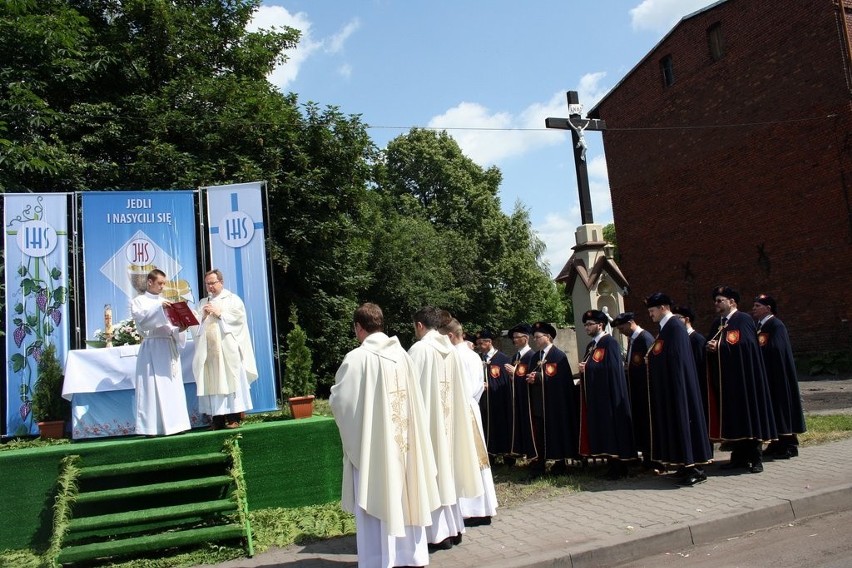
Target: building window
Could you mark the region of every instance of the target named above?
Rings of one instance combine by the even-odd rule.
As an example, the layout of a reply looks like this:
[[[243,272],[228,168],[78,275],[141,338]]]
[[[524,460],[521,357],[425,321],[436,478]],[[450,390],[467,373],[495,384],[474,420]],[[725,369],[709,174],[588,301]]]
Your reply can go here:
[[[664,84],[667,87],[673,85],[675,80],[674,76],[673,63],[672,55],[668,55],[660,60],[660,66],[662,73]]]
[[[717,22],[710,26],[707,30],[707,36],[710,54],[713,61],[719,61],[724,55],[724,39],[722,34],[721,23]]]

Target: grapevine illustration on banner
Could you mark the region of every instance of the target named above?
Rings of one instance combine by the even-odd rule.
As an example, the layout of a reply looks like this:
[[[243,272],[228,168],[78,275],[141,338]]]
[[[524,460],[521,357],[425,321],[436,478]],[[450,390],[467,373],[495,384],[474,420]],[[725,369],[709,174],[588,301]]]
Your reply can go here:
[[[60,360],[64,359],[66,338],[62,326],[67,309],[67,296],[66,277],[67,261],[64,256],[65,246],[58,247],[59,239],[68,236],[66,231],[57,229],[45,220],[47,205],[43,195],[26,196],[35,203],[24,204],[17,215],[9,211],[10,196],[6,195],[6,216],[15,215],[6,221],[7,301],[7,331],[11,331],[12,342],[7,341],[10,387],[16,380],[18,408],[13,408],[13,393],[10,388],[8,425],[15,427],[6,430],[17,435],[32,433],[35,427],[32,417],[32,396],[37,378],[38,363],[44,350],[51,344],[56,344]],[[54,203],[61,209],[60,218],[65,219],[65,195],[51,196],[58,199]]]

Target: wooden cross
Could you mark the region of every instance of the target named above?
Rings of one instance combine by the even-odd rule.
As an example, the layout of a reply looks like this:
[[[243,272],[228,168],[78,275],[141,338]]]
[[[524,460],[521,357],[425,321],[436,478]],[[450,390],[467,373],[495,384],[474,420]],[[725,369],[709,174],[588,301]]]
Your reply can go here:
[[[581,117],[582,107],[579,103],[577,91],[568,91],[567,96],[569,108],[569,118],[556,118],[548,117],[545,121],[546,127],[565,130],[571,130],[574,149],[575,172],[577,177],[582,225],[594,223],[593,218],[589,183],[586,159],[586,143],[583,135],[586,130],[601,131],[607,129],[604,120],[594,119],[585,119]]]

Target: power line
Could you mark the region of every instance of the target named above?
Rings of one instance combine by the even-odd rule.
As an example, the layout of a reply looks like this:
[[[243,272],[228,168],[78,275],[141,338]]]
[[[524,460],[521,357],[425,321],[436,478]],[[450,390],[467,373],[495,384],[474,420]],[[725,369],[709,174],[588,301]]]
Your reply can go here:
[[[688,125],[644,127],[607,127],[606,132],[654,131],[659,130],[696,130],[722,128],[739,128],[759,126],[767,126],[794,123],[819,121],[837,118],[837,113],[823,116],[757,122],[705,125]],[[474,127],[456,126],[452,127],[430,126],[408,126],[372,125],[366,124],[367,129],[407,130],[414,129],[441,131],[484,131],[507,132],[553,132],[553,129],[543,128],[517,128],[495,127]]]

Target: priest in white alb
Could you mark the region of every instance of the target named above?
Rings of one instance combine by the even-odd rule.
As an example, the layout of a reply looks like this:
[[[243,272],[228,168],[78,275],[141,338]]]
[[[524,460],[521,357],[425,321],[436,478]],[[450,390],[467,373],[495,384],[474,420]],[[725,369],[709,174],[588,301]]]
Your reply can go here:
[[[436,330],[452,318],[448,313],[433,307],[423,307],[413,317],[415,337],[419,340],[408,350],[415,366],[429,422],[429,428],[438,474],[438,484],[442,507],[432,512],[432,525],[426,530],[431,549],[448,549],[460,543],[465,530],[463,517],[458,502],[458,498],[476,498],[484,492],[479,466],[463,371],[457,351],[446,336]]]
[[[160,296],[166,281],[165,272],[155,268],[147,275],[147,291],[131,300],[131,313],[142,340],[137,357],[136,370],[135,397],[136,422],[135,433],[150,436],[175,434],[191,429],[183,381],[179,352],[186,343],[185,328],[180,328],[170,323],[163,308],[169,302]]]
[[[224,277],[219,269],[207,271],[204,280],[208,295],[198,303],[201,325],[194,327],[195,345],[193,365],[200,411],[212,417],[214,429],[235,428],[240,425],[241,413],[253,409],[249,385],[257,379],[258,374],[255,356],[250,336],[245,305],[239,296],[224,288]]]
[[[491,524],[491,517],[495,515],[498,505],[491,467],[486,446],[479,401],[485,390],[485,383],[483,379],[483,361],[464,339],[464,328],[455,317],[438,329],[442,334],[446,335],[457,351],[463,367],[470,417],[473,424],[475,448],[484,490],[480,496],[471,498],[459,497],[459,507],[467,527]]]
[[[341,502],[343,509],[355,515],[358,564],[359,568],[389,568],[395,566],[425,566],[430,562],[425,527],[431,523],[431,511],[440,506],[435,465],[424,408],[412,362],[396,337],[389,337],[383,332],[384,324],[382,311],[376,304],[365,303],[354,314],[354,332],[361,346],[348,353],[336,374],[329,401],[341,437],[343,449],[343,478]]]

